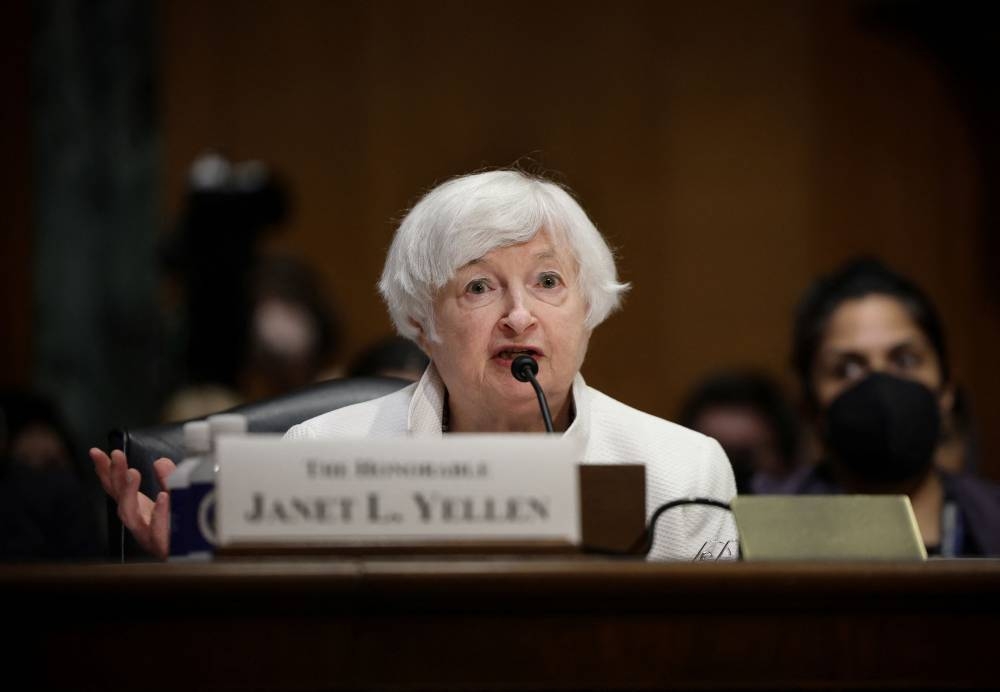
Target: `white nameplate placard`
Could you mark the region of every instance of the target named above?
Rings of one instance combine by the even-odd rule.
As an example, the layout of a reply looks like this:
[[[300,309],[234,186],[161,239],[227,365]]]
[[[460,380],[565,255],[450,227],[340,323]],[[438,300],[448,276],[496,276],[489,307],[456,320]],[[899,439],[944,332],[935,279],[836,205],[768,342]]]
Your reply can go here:
[[[582,443],[563,436],[535,434],[501,435],[451,435],[440,438],[344,439],[313,441],[289,441],[275,435],[221,436],[217,443],[217,521],[220,546],[265,542],[312,543],[356,543],[368,540],[399,541],[555,539],[579,544],[580,530],[577,463],[582,459]]]

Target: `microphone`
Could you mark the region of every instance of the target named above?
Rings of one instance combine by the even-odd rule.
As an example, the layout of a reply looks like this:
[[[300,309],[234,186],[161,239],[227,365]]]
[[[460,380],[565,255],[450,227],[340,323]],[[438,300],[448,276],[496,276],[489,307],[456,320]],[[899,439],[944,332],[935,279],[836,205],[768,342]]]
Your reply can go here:
[[[530,382],[534,389],[538,400],[546,431],[550,433],[554,432],[549,409],[544,393],[535,376],[538,371],[538,363],[531,355],[520,355],[513,360],[511,368],[512,375],[519,381],[524,382]]]

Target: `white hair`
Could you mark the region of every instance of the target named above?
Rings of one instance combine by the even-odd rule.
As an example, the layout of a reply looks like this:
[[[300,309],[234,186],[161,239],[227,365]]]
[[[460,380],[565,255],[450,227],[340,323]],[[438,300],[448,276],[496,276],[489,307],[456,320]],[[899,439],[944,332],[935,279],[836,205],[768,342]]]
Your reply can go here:
[[[436,339],[433,318],[433,303],[436,292],[451,279],[459,268],[497,248],[528,242],[541,230],[551,235],[553,242],[565,241],[578,265],[578,285],[588,305],[586,324],[591,329],[604,321],[620,304],[622,295],[630,286],[618,281],[613,254],[599,231],[568,192],[554,183],[513,170],[498,170],[456,177],[432,189],[407,214],[397,230],[387,256],[379,287],[397,331],[403,336],[415,340],[421,327],[429,339]]]

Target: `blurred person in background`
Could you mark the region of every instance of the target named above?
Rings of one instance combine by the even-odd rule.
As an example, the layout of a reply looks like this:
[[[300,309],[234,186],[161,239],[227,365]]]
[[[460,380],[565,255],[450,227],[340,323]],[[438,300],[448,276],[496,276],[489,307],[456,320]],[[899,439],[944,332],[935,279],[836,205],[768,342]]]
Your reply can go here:
[[[1000,487],[964,471],[956,473],[943,470],[934,462],[948,434],[957,428],[948,423],[954,409],[956,386],[952,379],[943,327],[934,306],[919,287],[874,259],[859,259],[814,282],[800,302],[795,316],[792,362],[800,382],[804,406],[821,440],[823,459],[800,489],[805,493],[907,494],[929,555],[949,556],[1000,556]]]
[[[163,418],[167,421],[185,420],[210,414],[246,402],[271,397],[329,376],[341,343],[341,325],[325,294],[319,274],[308,265],[293,258],[264,254],[259,250],[260,240],[283,224],[289,214],[289,196],[283,184],[266,165],[256,161],[234,162],[212,152],[199,157],[191,167],[188,190],[180,223],[161,248],[169,296],[175,306],[179,383],[165,403]]]
[[[956,385],[951,414],[943,421],[944,429],[941,442],[935,456],[935,464],[942,470],[953,473],[977,473],[979,452],[978,437],[968,396],[963,388]]]
[[[340,323],[334,310],[325,296],[319,274],[304,263],[288,257],[266,256],[258,261],[252,274],[250,331],[244,364],[238,376],[239,390],[247,401],[265,399],[340,374],[332,365],[339,355],[342,340]]]
[[[357,355],[348,369],[348,376],[353,377],[375,376],[392,377],[414,381],[418,381],[429,364],[429,357],[411,340],[394,334],[379,340],[370,345]]]
[[[0,561],[54,561],[100,559],[105,552],[104,502],[91,467],[76,448],[60,413],[51,401],[34,393],[13,390],[0,393]]]
[[[751,370],[734,370],[712,374],[697,384],[684,401],[678,419],[679,423],[716,439],[723,447],[733,467],[739,494],[773,494],[794,493],[809,470],[801,462],[799,423],[794,409],[776,382],[764,373]]]

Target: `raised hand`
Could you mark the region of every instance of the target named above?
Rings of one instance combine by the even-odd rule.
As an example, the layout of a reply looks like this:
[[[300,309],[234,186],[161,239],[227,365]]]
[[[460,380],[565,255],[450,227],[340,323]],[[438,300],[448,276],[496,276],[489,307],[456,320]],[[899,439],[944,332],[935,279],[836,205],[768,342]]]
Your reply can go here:
[[[104,489],[116,501],[119,518],[144,550],[161,559],[166,559],[169,553],[170,523],[169,494],[161,490],[153,500],[139,491],[141,477],[139,471],[128,466],[125,454],[118,450],[113,450],[110,456],[98,448],[91,448],[90,453],[98,477]],[[167,477],[175,470],[175,464],[167,458],[160,458],[152,464],[160,487],[165,489]]]

